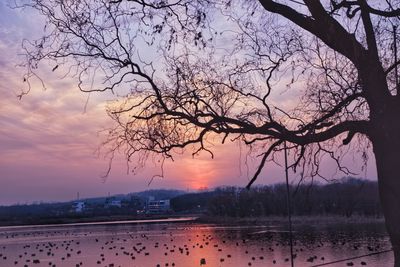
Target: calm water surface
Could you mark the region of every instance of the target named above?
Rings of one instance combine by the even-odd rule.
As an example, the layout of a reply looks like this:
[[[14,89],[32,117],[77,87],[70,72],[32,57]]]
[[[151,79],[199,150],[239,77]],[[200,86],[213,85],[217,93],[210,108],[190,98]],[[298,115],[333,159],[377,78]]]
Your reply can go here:
[[[180,266],[184,267],[199,266],[203,258],[206,266],[221,266],[237,267],[254,266],[290,266],[289,257],[289,236],[285,225],[221,226],[210,224],[202,224],[191,222],[160,222],[150,224],[135,224],[131,223],[70,225],[33,227],[0,227],[0,266],[52,266],[63,267],[90,266],[139,266]],[[296,267],[312,266],[338,260],[390,249],[389,240],[382,224],[374,223],[340,225],[336,224],[294,226],[294,249]],[[325,266],[393,266],[393,258],[390,252],[358,259],[350,260]]]

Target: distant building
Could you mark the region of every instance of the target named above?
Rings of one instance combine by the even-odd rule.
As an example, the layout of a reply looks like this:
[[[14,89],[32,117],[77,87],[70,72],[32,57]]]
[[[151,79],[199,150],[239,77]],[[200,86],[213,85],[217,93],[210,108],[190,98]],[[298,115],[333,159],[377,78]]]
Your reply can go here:
[[[122,203],[121,200],[118,200],[113,197],[109,198],[107,198],[104,206],[106,207],[104,208],[111,208],[115,207],[120,208],[122,207]]]
[[[120,209],[121,205],[122,207],[121,200],[112,200],[109,204],[110,207],[119,207]]]
[[[72,211],[78,213],[80,213],[84,211],[86,207],[85,204],[85,202],[81,201],[77,201],[72,204]]]
[[[147,204],[147,213],[151,214],[155,214],[166,213],[170,211],[171,210],[170,205],[170,200],[149,200]]]

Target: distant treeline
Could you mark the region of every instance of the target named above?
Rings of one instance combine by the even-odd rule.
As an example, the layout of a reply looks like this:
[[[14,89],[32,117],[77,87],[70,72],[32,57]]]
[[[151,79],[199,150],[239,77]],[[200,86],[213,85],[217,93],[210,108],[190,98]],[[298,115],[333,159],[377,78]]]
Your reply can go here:
[[[276,184],[275,185],[257,186],[249,190],[238,187],[221,187],[214,190],[191,193],[174,190],[153,190],[116,196],[84,199],[85,205],[84,211],[79,213],[75,212],[72,207],[73,201],[61,203],[47,203],[7,206],[0,207],[0,225],[74,222],[96,220],[130,219],[141,218],[148,215],[142,213],[150,196],[155,200],[170,199],[172,211],[177,214],[206,214],[214,216],[243,217],[276,216],[287,216],[286,195],[286,184]],[[379,201],[377,182],[352,178],[345,178],[338,182],[326,184],[302,184],[298,186],[290,185],[291,197],[291,206],[294,215],[336,215],[349,217],[355,215],[381,217],[382,213]],[[110,207],[107,203],[113,200],[120,200],[120,207]]]
[[[85,203],[85,209],[78,213],[74,211],[73,206],[74,201],[59,203],[46,203],[24,204],[20,204],[9,206],[0,206],[0,225],[36,224],[41,223],[53,223],[76,222],[88,220],[95,218],[99,220],[107,220],[112,217],[127,219],[132,219],[139,217],[138,212],[144,210],[147,200],[151,197],[156,200],[169,199],[185,193],[184,191],[174,190],[162,190],[151,190],[123,195],[115,195],[108,197],[100,197],[84,199],[79,200]],[[114,207],[107,204],[114,200],[120,201],[121,207]]]
[[[349,217],[353,215],[371,216],[380,217],[382,214],[379,199],[377,182],[352,178],[344,178],[340,182],[325,184],[301,184],[298,186],[290,186],[291,196],[291,207],[294,215],[337,215]],[[286,184],[276,184],[274,185],[253,187],[249,190],[237,187],[222,187],[210,192],[195,193],[182,195],[176,197],[171,200],[172,207],[176,212],[194,211],[206,212],[211,215],[235,217],[282,216],[287,215],[286,194]]]

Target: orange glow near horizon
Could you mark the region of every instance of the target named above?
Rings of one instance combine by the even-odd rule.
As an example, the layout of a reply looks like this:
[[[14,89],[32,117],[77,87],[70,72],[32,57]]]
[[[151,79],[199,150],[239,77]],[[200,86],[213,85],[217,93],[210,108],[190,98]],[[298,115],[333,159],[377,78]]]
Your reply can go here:
[[[207,184],[203,183],[202,181],[198,181],[198,182],[195,181],[190,183],[190,189],[194,190],[199,191],[207,190],[209,188]]]
[[[204,161],[206,160],[187,159],[183,159],[183,168],[182,172],[185,177],[186,183],[190,189],[199,190],[203,188],[207,188],[218,178],[215,174],[215,170],[211,161],[212,160]]]

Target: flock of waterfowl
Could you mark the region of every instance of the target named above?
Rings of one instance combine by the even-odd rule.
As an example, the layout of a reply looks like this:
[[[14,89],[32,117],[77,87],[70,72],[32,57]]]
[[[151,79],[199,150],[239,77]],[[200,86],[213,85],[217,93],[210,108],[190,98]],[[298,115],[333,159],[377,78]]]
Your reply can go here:
[[[97,266],[114,267],[135,266],[142,267],[209,266],[227,266],[231,267],[262,266],[290,266],[290,258],[286,231],[271,231],[267,230],[258,232],[247,228],[219,228],[196,226],[184,227],[177,224],[161,224],[156,225],[86,226],[58,228],[43,228],[0,230],[0,266],[8,267],[15,266],[38,266],[63,267],[70,266],[75,267],[86,266],[93,267]],[[378,251],[384,246],[386,240],[372,239],[356,243],[351,240],[336,238],[323,241],[305,236],[295,240],[293,257],[297,266],[312,266],[333,260],[334,256],[344,252],[348,255],[354,255],[359,252]],[[376,266],[367,258],[350,261],[346,261],[333,266]]]

